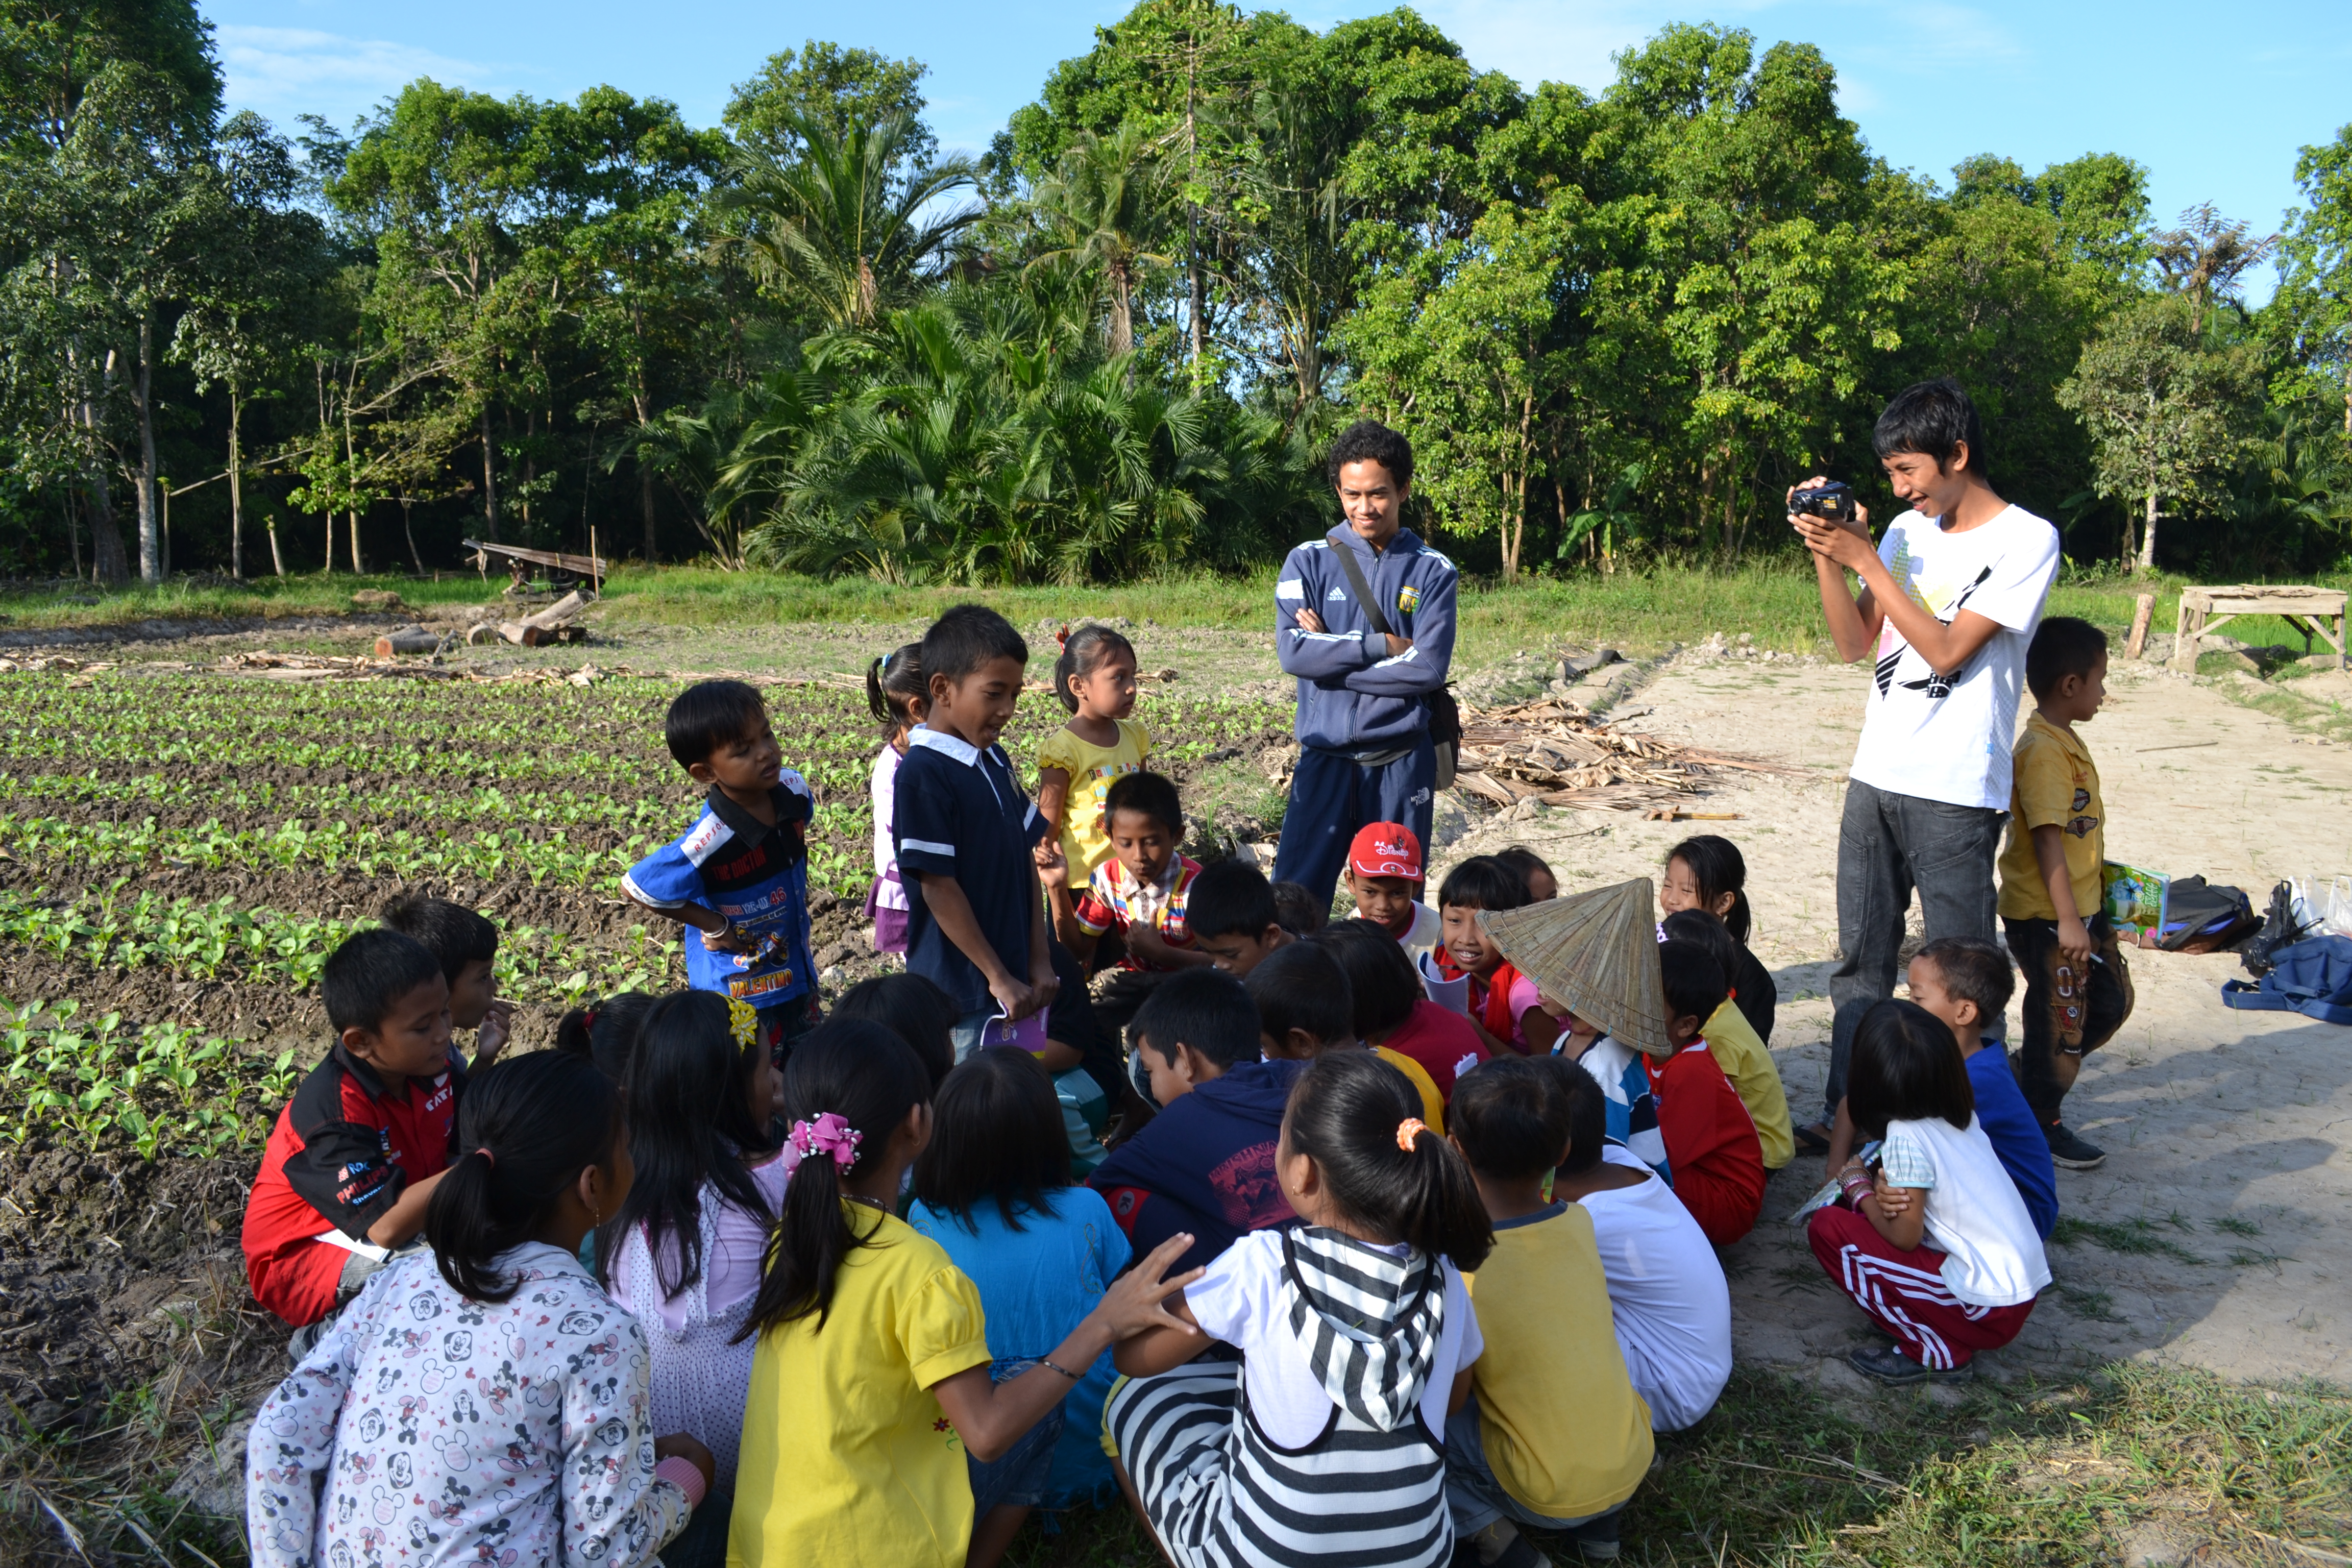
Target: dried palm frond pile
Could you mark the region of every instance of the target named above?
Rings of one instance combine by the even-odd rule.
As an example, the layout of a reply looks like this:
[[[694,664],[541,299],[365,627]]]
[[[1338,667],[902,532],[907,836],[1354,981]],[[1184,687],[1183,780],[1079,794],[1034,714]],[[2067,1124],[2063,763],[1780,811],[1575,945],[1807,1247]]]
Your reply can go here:
[[[1648,809],[1703,793],[1721,773],[1793,776],[1802,770],[1753,758],[1704,750],[1620,729],[1572,704],[1549,699],[1496,709],[1465,709],[1455,790],[1502,807],[1532,799],[1547,805],[1629,811]]]

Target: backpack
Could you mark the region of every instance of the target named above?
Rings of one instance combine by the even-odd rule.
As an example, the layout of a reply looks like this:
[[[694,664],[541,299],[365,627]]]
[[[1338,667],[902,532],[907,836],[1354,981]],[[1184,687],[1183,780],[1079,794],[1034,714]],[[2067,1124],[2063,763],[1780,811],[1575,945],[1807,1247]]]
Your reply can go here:
[[[2259,977],[2268,971],[2277,952],[2300,942],[2319,929],[2315,923],[2306,923],[2295,913],[2293,887],[2289,881],[2280,881],[2273,889],[2261,928],[2241,949],[2242,966],[2251,974]]]
[[[2227,948],[2262,928],[2262,917],[2255,915],[2245,893],[2236,887],[2210,885],[2201,875],[2174,879],[2168,886],[2158,944],[2163,951],[2190,953],[2206,953]]]
[[[2272,954],[2272,967],[2259,982],[2228,981],[2221,987],[2224,1005],[2237,1009],[2292,1011],[2335,1025],[2352,1025],[2352,939],[2329,934],[2279,948]]]

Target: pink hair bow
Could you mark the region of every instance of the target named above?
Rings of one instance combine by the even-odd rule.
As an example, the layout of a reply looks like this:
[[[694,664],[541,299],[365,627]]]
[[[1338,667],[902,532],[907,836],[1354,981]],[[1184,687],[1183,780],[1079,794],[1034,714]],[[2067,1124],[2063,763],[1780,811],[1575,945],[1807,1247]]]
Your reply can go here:
[[[822,1153],[831,1155],[838,1169],[845,1172],[856,1163],[862,1134],[839,1113],[825,1112],[810,1121],[793,1121],[788,1135],[795,1169],[802,1160]]]

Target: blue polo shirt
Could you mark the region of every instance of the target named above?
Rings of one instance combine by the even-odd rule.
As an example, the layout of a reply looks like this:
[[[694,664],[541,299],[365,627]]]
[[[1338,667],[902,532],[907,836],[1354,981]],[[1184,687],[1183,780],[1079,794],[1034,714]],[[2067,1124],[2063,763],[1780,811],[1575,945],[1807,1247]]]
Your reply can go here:
[[[635,864],[623,879],[623,889],[635,900],[659,910],[698,904],[724,915],[761,943],[758,952],[714,952],[704,945],[700,931],[688,926],[682,937],[690,988],[729,994],[763,1010],[805,995],[811,988],[805,829],[813,816],[813,796],[803,776],[787,767],[771,795],[777,820],[772,828],[713,788],[689,832]]]
[[[1966,1059],[1979,1122],[2028,1210],[2037,1234],[2046,1241],[2053,1231],[2059,1209],[2053,1163],[2046,1138],[2013,1077],[2000,1041],[1990,1040]]]
[[[1048,826],[1021,787],[1001,746],[982,751],[955,736],[919,726],[914,730],[896,778],[893,833],[901,872],[950,876],[959,883],[984,938],[1013,976],[1025,980],[1029,973],[1029,942],[1034,910],[1032,847],[1047,835]],[[964,1015],[996,1005],[982,973],[940,929],[914,877],[905,878],[909,903],[908,969],[940,984]]]

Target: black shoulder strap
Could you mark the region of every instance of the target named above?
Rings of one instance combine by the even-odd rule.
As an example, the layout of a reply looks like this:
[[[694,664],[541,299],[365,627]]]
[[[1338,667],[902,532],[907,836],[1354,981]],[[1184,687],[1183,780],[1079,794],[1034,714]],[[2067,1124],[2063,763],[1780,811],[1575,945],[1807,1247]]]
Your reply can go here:
[[[1370,623],[1370,629],[1384,636],[1392,635],[1390,625],[1358,563],[1351,545],[1334,543],[1328,546],[1337,555],[1342,569],[1349,580],[1350,587]]]

